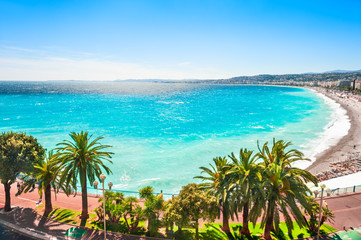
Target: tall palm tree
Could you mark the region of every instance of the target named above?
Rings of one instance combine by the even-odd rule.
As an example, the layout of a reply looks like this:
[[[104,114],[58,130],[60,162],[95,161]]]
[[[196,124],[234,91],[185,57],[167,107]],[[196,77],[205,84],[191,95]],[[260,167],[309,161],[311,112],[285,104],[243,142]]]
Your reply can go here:
[[[69,134],[72,141],[66,140],[57,144],[58,148],[56,149],[58,152],[56,156],[62,172],[60,180],[61,183],[71,184],[75,188],[79,178],[82,191],[82,208],[81,219],[86,219],[89,217],[88,212],[87,189],[87,181],[88,179],[91,186],[97,176],[98,179],[101,173],[102,173],[101,168],[103,168],[107,174],[112,173],[110,169],[102,162],[105,161],[112,163],[110,159],[113,153],[103,150],[112,146],[107,145],[103,145],[98,141],[104,138],[102,137],[98,137],[91,141],[92,135],[82,131],[78,133],[73,132]]]
[[[222,213],[223,222],[222,227],[223,231],[230,234],[229,219],[231,217],[233,217],[233,211],[231,201],[232,203],[232,196],[230,191],[228,191],[228,182],[226,174],[226,171],[230,169],[230,164],[226,157],[217,157],[213,159],[214,165],[210,164],[210,168],[204,167],[199,167],[202,170],[201,174],[204,173],[208,175],[204,176],[196,176],[195,179],[200,179],[207,182],[200,184],[202,188],[208,191],[212,195],[218,198],[218,204]]]
[[[44,192],[45,198],[45,207],[44,214],[47,215],[53,210],[52,206],[51,197],[51,189],[52,187],[56,198],[56,192],[57,188],[61,189],[68,195],[70,192],[68,188],[64,184],[60,184],[58,176],[59,169],[54,160],[55,160],[54,156],[52,151],[50,151],[47,158],[38,163],[34,164],[35,170],[33,174],[33,178],[30,178],[25,181],[22,191],[28,192],[36,182],[38,185],[38,190],[40,198],[42,198]]]
[[[266,194],[265,202],[266,206],[266,210],[263,215],[261,225],[263,228],[265,225],[264,236],[265,239],[272,239],[271,235],[271,231],[278,233],[279,231],[279,213],[282,212],[289,232],[292,232],[293,227],[291,215],[301,228],[307,226],[301,210],[299,204],[307,210],[310,206],[307,200],[307,193],[311,192],[305,184],[310,181],[317,185],[317,179],[310,172],[292,166],[292,163],[302,160],[309,160],[304,158],[303,157],[303,153],[295,149],[287,150],[285,149],[291,145],[291,142],[284,142],[282,139],[276,142],[273,138],[273,145],[270,150],[267,142],[262,146],[262,150],[258,144],[259,153],[256,155],[264,161],[261,164],[263,168],[263,172],[264,186]]]
[[[257,157],[256,155],[252,156],[253,152],[246,149],[240,148],[239,159],[235,156],[233,151],[229,157],[232,161],[231,169],[226,173],[229,178],[230,183],[230,187],[237,196],[237,200],[239,208],[243,208],[242,211],[242,219],[243,225],[240,233],[244,235],[250,235],[250,231],[248,226],[249,218],[249,213],[252,201],[253,202],[254,210],[262,208],[262,206],[259,206],[261,202],[257,200],[264,198],[264,192],[261,183],[262,178],[260,165],[256,163]],[[259,215],[259,210],[253,214],[253,222],[257,222],[256,221]]]

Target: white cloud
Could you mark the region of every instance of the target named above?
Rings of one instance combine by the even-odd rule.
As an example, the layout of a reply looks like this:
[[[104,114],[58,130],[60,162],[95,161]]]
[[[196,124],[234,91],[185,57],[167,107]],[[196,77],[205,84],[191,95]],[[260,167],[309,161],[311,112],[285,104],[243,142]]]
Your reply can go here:
[[[35,59],[21,58],[0,58],[0,80],[104,80],[127,79],[178,79],[197,78],[201,79],[220,78],[226,77],[224,75],[211,68],[206,69],[202,68],[195,68],[184,70],[183,66],[188,64],[169,66],[169,65],[160,67],[146,66],[140,64],[94,59],[75,59],[60,57],[44,57]]]
[[[18,47],[12,46],[3,46],[4,49],[12,50],[17,51],[23,52],[32,53],[38,52],[38,50],[25,48]]]
[[[186,61],[173,64],[156,62],[145,64],[130,62],[126,62],[116,61],[114,57],[106,56],[100,56],[93,53],[73,51],[65,48],[54,46],[47,46],[37,49],[31,49],[14,46],[0,46],[0,80],[92,80],[105,80],[128,79],[210,79],[225,78],[233,76],[231,72],[226,73],[215,68],[209,67],[199,66],[199,64]]]

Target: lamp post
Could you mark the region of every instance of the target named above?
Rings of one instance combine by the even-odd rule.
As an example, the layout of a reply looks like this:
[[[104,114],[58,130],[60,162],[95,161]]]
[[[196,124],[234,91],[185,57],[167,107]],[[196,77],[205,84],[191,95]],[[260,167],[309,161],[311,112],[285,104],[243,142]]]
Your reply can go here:
[[[106,221],[105,204],[105,191],[104,184],[106,177],[107,176],[103,173],[101,174],[100,174],[99,178],[102,183],[102,189],[99,190],[102,190],[103,192],[103,212],[104,228],[104,240],[106,240]],[[98,182],[95,180],[93,183],[95,189],[99,189],[97,187],[98,186]],[[113,185],[113,183],[111,182],[108,183],[109,189],[110,191]]]
[[[332,191],[330,190],[332,189],[328,188],[325,190],[327,194],[327,196],[330,196]]]
[[[319,193],[320,192],[316,189],[315,191],[314,189],[315,198],[317,198],[317,197]]]
[[[317,235],[317,240],[319,240],[319,233],[321,220],[322,212],[323,197],[323,193],[326,186],[324,185],[326,184],[321,184],[321,199],[320,203],[319,216],[319,221]]]

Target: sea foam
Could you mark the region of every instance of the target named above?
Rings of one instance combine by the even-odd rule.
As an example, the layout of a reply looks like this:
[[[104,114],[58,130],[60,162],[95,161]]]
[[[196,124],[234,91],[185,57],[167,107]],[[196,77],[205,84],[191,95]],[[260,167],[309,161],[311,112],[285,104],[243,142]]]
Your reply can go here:
[[[323,129],[324,131],[320,133],[316,139],[311,140],[303,146],[306,150],[304,152],[306,157],[312,161],[310,162],[303,162],[296,167],[305,168],[312,164],[316,160],[316,156],[331,147],[334,146],[339,142],[341,138],[348,134],[348,132],[351,126],[350,120],[345,109],[338,103],[334,100],[321,93],[312,90],[316,95],[322,99],[324,103],[330,107],[332,111],[331,120]]]

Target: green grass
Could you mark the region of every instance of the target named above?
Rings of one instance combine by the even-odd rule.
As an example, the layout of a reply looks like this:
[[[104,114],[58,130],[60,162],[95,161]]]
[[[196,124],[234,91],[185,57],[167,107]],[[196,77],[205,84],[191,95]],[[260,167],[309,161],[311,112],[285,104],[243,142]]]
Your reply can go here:
[[[62,222],[75,225],[80,225],[81,220],[80,220],[79,216],[81,215],[81,211],[77,211],[69,209],[62,208],[55,206],[53,206],[53,210],[47,217],[55,221]],[[91,222],[95,222],[97,218],[96,214],[92,213],[90,213],[86,223],[85,227],[91,228],[95,228],[95,225]],[[41,205],[35,208],[35,210],[41,214],[43,213],[43,209],[44,207],[45,206]]]
[[[224,239],[228,239],[227,236],[220,228],[222,224],[218,223],[207,223],[202,226],[199,231],[200,239],[219,240]],[[281,233],[279,237],[274,235],[275,239],[283,239],[281,240],[304,238],[311,236],[307,229],[301,228],[294,222],[294,228],[292,234],[288,234],[288,232],[286,224],[282,222],[280,226]],[[230,226],[233,231],[233,236],[236,236],[236,239],[261,239],[261,235],[263,234],[263,229],[260,228],[259,222],[254,228],[252,223],[249,226],[252,236],[248,238],[239,235],[239,229],[241,228],[241,224],[235,223],[231,223]],[[176,239],[193,239],[195,232],[194,228],[183,228],[184,232],[182,236],[176,236]],[[324,234],[332,232],[337,231],[337,229],[325,224],[320,227],[320,234]],[[177,231],[176,227],[174,230]]]
[[[54,206],[54,210],[48,215],[48,218],[60,222],[76,225],[80,226],[80,217],[81,211],[76,211],[74,210],[61,208]],[[220,228],[222,224],[220,223],[206,223],[199,229],[200,239],[217,240],[228,239],[225,233]],[[277,239],[287,240],[290,239],[305,238],[311,236],[307,230],[308,229],[301,229],[294,221],[294,229],[290,235],[288,232],[286,224],[282,222],[280,225],[281,232],[280,236],[273,236]],[[102,230],[104,227],[103,222],[98,222],[96,214],[90,212],[89,217],[86,223],[86,227]],[[182,236],[176,236],[175,234],[176,239],[182,240],[189,239],[194,239],[195,232],[195,228],[183,228],[183,232]],[[248,239],[260,239],[263,232],[259,223],[253,227],[253,224],[249,224],[250,231],[252,232],[252,236]],[[127,232],[124,223],[113,226],[107,223],[107,230],[115,232]],[[238,232],[242,225],[238,223],[231,223],[230,226],[233,231],[233,235],[237,237],[236,239],[247,239],[243,236],[241,237]],[[326,224],[321,225],[320,234],[324,234],[336,231],[338,230]],[[36,209],[39,213],[43,212],[44,205],[39,205]],[[141,221],[139,225],[141,227],[146,228],[145,221]],[[136,234],[143,235],[146,233],[141,231]],[[177,227],[174,227],[174,232],[177,231]],[[124,219],[120,220],[124,222]]]
[[[53,206],[53,210],[47,217],[55,221],[71,224],[75,225],[80,226],[81,221],[79,217],[81,215],[81,211],[77,211],[69,209],[62,208],[55,206]],[[104,226],[103,222],[98,222],[97,219],[98,219],[96,214],[94,213],[89,213],[89,217],[87,220],[85,227],[90,228],[101,230],[103,230]],[[119,232],[123,233],[127,231],[124,225],[126,223],[115,225],[117,226],[113,226],[108,223],[107,226],[107,230],[110,231],[115,232]],[[43,204],[38,206],[34,209],[40,214],[43,214],[44,206]],[[146,226],[145,221],[141,221],[139,224],[140,229],[141,227],[146,228]],[[145,232],[141,231],[140,230],[139,234],[145,234]],[[120,221],[124,223],[124,218],[121,218]]]

